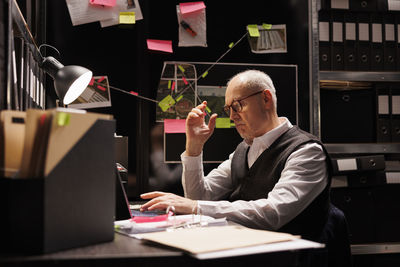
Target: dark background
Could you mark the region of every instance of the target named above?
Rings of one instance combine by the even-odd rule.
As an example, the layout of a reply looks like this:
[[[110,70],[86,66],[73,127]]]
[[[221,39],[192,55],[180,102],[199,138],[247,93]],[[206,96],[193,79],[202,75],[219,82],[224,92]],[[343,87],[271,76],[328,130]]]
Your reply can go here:
[[[282,1],[275,1],[273,5],[268,1],[255,1],[235,2],[223,0],[213,1],[204,1],[206,7],[207,41],[208,47],[178,47],[178,27],[176,11],[176,5],[183,1],[162,0],[164,1],[149,0],[139,1],[144,19],[129,27],[115,26],[102,28],[98,22],[83,25],[73,26],[64,0],[47,1],[47,43],[56,47],[61,53],[60,61],[65,65],[71,64],[84,66],[92,70],[95,75],[108,75],[110,85],[129,91],[134,91],[144,96],[154,99],[164,61],[214,62],[227,50],[230,43],[235,42],[245,33],[247,24],[286,24],[288,44],[288,52],[281,54],[253,54],[250,50],[247,39],[243,40],[224,57],[221,62],[257,63],[266,64],[298,64],[299,118],[298,125],[305,130],[309,130],[309,84],[308,1],[304,0]],[[149,166],[149,132],[155,121],[155,104],[113,90],[111,91],[112,107],[93,110],[113,114],[117,122],[117,134],[129,137],[129,167],[130,179],[136,181],[134,189],[128,192],[131,198],[146,190]],[[170,54],[155,53],[147,50],[146,39],[172,40],[174,53]],[[58,56],[47,47],[46,51],[48,55]]]

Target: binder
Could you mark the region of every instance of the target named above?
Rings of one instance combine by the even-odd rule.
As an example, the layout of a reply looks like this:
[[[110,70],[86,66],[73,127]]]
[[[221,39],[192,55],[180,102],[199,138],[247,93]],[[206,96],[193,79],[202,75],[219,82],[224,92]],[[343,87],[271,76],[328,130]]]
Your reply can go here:
[[[25,112],[20,111],[6,110],[2,110],[0,118],[1,122],[0,125],[0,175],[7,177],[14,177],[20,168],[23,150],[24,139],[25,131]]]
[[[384,56],[384,70],[393,71],[396,69],[396,48],[395,27],[395,18],[393,14],[386,14],[383,16],[384,32],[384,40],[383,44]]]
[[[395,18],[395,27],[396,45],[396,62],[397,62],[396,66],[396,70],[400,70],[400,14],[397,14]]]
[[[377,142],[391,142],[391,132],[390,109],[390,87],[386,84],[376,84],[376,94],[377,126],[377,132],[376,136]]]
[[[361,71],[366,71],[370,70],[370,42],[369,21],[369,17],[368,13],[359,13],[357,16],[357,50],[358,66],[358,70]]]
[[[370,25],[371,29],[371,37],[372,41],[371,46],[371,70],[380,71],[384,70],[383,69],[384,64],[383,45],[383,30],[382,17],[380,13],[372,13],[371,16],[371,21]]]
[[[320,70],[331,70],[331,47],[330,49],[331,44],[330,42],[331,38],[330,19],[330,15],[329,11],[325,10],[321,10],[319,13],[319,60]]]
[[[367,172],[385,170],[385,159],[383,155],[369,155],[367,156],[359,156],[348,158],[342,158],[332,159],[332,167],[334,175],[340,175],[350,173]]]
[[[331,15],[332,15],[331,19],[332,23],[332,41],[331,52],[332,70],[344,70],[344,53],[343,30],[343,23],[344,19],[343,14],[341,11],[332,11]]]
[[[391,106],[391,138],[392,142],[400,142],[400,84],[393,84],[391,88],[391,102],[390,100]]]
[[[345,38],[344,41],[344,68],[345,70],[356,71],[357,69],[357,64],[358,58],[357,60],[356,41],[356,27],[357,21],[355,15],[347,12],[344,15],[344,24],[345,22],[344,33]]]
[[[364,12],[369,11],[375,11],[377,8],[377,1],[379,0],[351,0],[350,2],[349,9],[352,11],[360,11]]]

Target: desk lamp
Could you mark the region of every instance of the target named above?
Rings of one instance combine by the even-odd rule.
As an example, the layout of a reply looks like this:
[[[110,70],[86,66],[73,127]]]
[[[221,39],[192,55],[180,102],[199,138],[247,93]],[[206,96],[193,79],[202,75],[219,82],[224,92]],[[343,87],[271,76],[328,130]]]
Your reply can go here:
[[[56,93],[62,103],[66,105],[70,104],[80,96],[86,88],[90,82],[93,75],[91,71],[83,67],[74,65],[65,66],[53,57],[44,57],[40,65],[54,80],[54,85]]]

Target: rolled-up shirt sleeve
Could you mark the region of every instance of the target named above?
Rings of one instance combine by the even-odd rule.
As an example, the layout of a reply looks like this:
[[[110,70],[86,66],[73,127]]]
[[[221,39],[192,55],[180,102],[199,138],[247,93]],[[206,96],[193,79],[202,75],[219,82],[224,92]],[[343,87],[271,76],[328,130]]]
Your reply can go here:
[[[185,196],[193,199],[197,199],[201,214],[212,216],[216,218],[226,217],[227,219],[249,227],[272,230],[277,230],[299,214],[320,194],[327,184],[328,178],[327,166],[325,161],[326,157],[324,152],[319,144],[313,143],[309,143],[302,146],[290,155],[281,174],[281,178],[266,198],[250,201],[246,201],[240,200],[232,202],[225,200],[231,191],[233,190],[230,175],[231,154],[229,160],[225,161],[216,169],[210,172],[208,176],[204,177],[202,166],[199,170],[202,161],[191,164],[186,162],[182,159],[184,165],[183,172],[183,181],[185,189]]]

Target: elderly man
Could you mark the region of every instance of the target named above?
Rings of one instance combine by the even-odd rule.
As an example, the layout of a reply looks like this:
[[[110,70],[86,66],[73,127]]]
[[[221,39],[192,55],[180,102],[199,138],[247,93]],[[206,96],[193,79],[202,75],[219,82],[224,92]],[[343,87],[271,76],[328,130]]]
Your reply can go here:
[[[294,234],[299,234],[308,239],[318,240],[326,221],[330,203],[329,198],[329,187],[330,181],[328,156],[322,144],[313,136],[292,125],[288,119],[277,115],[277,100],[274,85],[269,76],[257,70],[248,70],[235,75],[228,83],[225,98],[225,111],[235,123],[236,128],[243,140],[229,158],[204,177],[202,162],[202,150],[205,143],[212,134],[214,129],[217,115],[213,114],[206,125],[204,109],[208,103],[203,102],[189,113],[186,122],[186,150],[181,156],[183,167],[182,181],[186,197],[162,192],[152,192],[140,195],[144,199],[151,199],[142,206],[143,210],[165,209],[172,204],[178,214],[199,213],[217,218],[222,217],[249,227],[268,230],[277,230]]]

